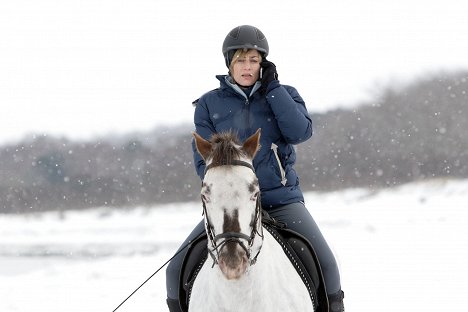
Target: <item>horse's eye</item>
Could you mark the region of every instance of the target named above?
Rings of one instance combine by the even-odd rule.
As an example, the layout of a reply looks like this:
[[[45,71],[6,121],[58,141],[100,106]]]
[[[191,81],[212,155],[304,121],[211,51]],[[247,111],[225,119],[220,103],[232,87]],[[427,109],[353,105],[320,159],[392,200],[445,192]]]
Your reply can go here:
[[[258,200],[257,199],[259,195],[259,192],[257,192],[253,194],[251,198],[252,201]]]

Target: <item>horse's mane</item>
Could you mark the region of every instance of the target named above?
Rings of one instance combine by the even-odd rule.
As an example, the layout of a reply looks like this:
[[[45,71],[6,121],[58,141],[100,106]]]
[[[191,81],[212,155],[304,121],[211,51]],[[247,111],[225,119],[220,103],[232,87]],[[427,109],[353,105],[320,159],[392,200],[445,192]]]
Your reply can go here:
[[[213,145],[212,160],[212,166],[231,165],[233,160],[239,159],[242,154],[242,150],[238,147],[241,145],[238,137],[236,133],[229,131],[230,132],[225,132],[214,134],[210,140]]]

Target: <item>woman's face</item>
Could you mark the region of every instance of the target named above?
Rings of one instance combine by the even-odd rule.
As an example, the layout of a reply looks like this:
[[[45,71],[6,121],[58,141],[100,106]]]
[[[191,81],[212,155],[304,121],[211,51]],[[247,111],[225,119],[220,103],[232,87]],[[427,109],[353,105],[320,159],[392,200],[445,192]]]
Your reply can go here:
[[[233,61],[232,71],[231,75],[237,84],[244,87],[249,87],[253,85],[259,79],[261,56],[257,50],[250,50],[242,56],[240,56]]]

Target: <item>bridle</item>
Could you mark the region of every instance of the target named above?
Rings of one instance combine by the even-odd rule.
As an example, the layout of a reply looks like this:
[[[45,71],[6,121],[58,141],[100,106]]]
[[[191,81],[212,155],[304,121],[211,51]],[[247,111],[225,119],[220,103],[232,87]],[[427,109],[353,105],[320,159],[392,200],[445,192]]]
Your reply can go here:
[[[263,233],[261,217],[261,206],[260,195],[256,198],[255,216],[254,225],[250,234],[248,235],[238,232],[226,232],[218,234],[214,233],[214,228],[210,221],[207,211],[205,202],[202,197],[203,212],[208,240],[212,247],[207,249],[213,261],[213,266],[219,263],[219,257],[221,249],[229,242],[233,242],[238,243],[245,252],[249,260],[250,265],[254,265],[256,262],[261,249],[261,245],[256,255],[252,257],[252,249],[256,235],[258,236],[263,240]],[[222,166],[243,166],[249,168],[255,173],[255,170],[251,163],[239,160],[233,160],[228,164],[217,164],[215,165],[211,164],[206,167],[205,173],[212,168]],[[218,244],[221,239],[225,240]],[[247,245],[243,242],[246,241]]]

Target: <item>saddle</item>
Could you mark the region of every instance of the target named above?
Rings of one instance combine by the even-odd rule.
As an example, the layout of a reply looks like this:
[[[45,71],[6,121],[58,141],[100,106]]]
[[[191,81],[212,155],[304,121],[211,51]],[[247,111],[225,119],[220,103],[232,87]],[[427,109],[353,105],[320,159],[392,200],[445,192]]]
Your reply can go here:
[[[277,241],[281,246],[307,288],[312,301],[314,304],[315,311],[328,311],[328,300],[322,271],[315,252],[312,246],[307,239],[298,233],[290,229],[284,224],[277,221],[269,215],[266,211],[262,210],[262,220],[263,226]],[[192,286],[198,274],[208,257],[207,242],[207,237],[205,231],[191,243],[184,259],[180,275],[179,298],[182,311],[188,311]]]

